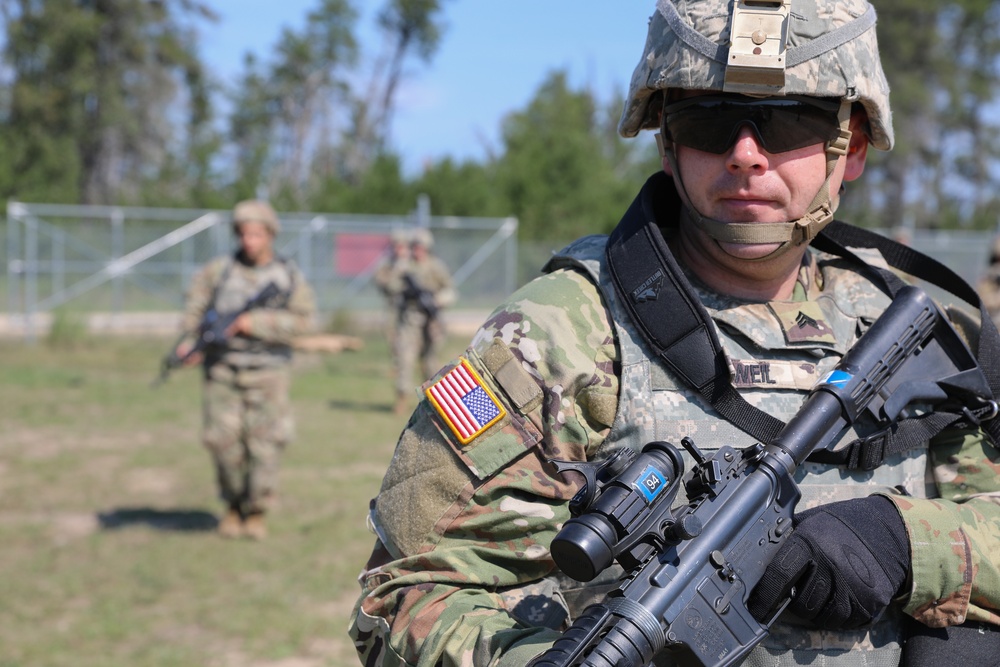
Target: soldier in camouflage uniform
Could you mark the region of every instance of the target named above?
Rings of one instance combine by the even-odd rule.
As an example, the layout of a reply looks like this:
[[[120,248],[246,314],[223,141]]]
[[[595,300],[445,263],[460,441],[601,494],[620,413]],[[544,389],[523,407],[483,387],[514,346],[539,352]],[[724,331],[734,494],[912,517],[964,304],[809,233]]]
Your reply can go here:
[[[385,331],[392,361],[392,373],[395,378],[396,369],[396,338],[398,323],[398,314],[403,304],[403,284],[401,277],[406,271],[410,261],[410,236],[406,230],[394,230],[390,237],[390,244],[389,255],[378,267],[374,275],[373,279],[376,286],[386,300],[387,308]]]
[[[361,592],[349,630],[366,667],[391,665],[525,665],[549,646],[588,604],[602,599],[618,573],[613,568],[587,585],[558,573],[548,548],[559,528],[570,518],[568,502],[580,487],[575,475],[557,475],[548,462],[604,459],[623,446],[637,450],[652,440],[677,441],[690,435],[704,451],[753,444],[748,435],[726,421],[652,352],[611,284],[604,236],[588,236],[564,249],[546,267],[546,274],[517,291],[488,318],[465,352],[424,385],[426,398],[415,410],[398,443],[368,520],[376,534],[375,550],[360,575]],[[808,246],[815,233],[832,219],[842,184],[861,176],[868,146],[887,151],[893,143],[887,86],[879,63],[872,8],[866,0],[795,1],[754,7],[779,14],[775,46],[775,23],[737,22],[732,12],[750,5],[719,0],[659,0],[618,129],[624,136],[659,128],[664,172],[649,179],[621,223],[653,221],[712,321],[728,360],[729,381],[747,402],[784,421],[797,411],[811,387],[831,369],[883,311],[890,300],[861,273],[855,261],[820,252]],[[795,472],[802,489],[795,529],[763,579],[771,590],[803,590],[742,665],[899,665],[906,623],[918,623],[925,629],[979,623],[972,631],[1000,637],[1000,451],[979,429],[947,432],[871,471],[807,462]],[[867,263],[885,266],[877,251],[858,252]],[[651,281],[648,293],[631,299],[655,297],[661,283]],[[863,561],[870,576],[865,580],[852,566]],[[654,660],[657,665],[672,664],[664,654]]]
[[[1000,235],[993,239],[988,268],[980,278],[977,288],[987,310],[995,322],[1000,323]]]
[[[433,236],[428,229],[420,228],[413,230],[410,242],[410,258],[405,262],[397,264],[384,281],[383,291],[394,296],[396,321],[393,354],[395,365],[396,414],[401,414],[406,411],[413,388],[413,378],[418,361],[422,372],[421,381],[431,377],[438,368],[436,354],[445,336],[441,310],[455,302],[455,293],[450,272],[442,260],[432,254]]]
[[[300,270],[291,262],[275,255],[272,242],[279,231],[279,220],[270,205],[261,201],[242,201],[234,207],[232,225],[240,246],[235,255],[213,259],[194,277],[188,293],[182,325],[187,335],[178,345],[177,354],[182,357],[190,349],[202,318],[212,308],[221,313],[237,311],[271,281],[278,287],[279,295],[263,306],[239,315],[227,332],[229,337],[223,346],[214,346],[204,355],[197,354],[187,359],[187,365],[202,363],[204,372],[203,407],[203,443],[213,456],[221,497],[227,508],[219,524],[219,533],[226,537],[264,538],[267,532],[264,517],[275,501],[280,453],[293,438],[294,424],[289,400],[291,339],[312,329],[315,312],[314,295]]]

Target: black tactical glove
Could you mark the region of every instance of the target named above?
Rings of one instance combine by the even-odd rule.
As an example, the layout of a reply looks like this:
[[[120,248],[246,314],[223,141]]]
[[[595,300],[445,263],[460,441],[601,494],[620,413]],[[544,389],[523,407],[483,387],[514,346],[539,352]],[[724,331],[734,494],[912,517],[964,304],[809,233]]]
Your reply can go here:
[[[779,550],[750,596],[749,609],[759,620],[766,620],[794,588],[794,597],[788,608],[791,613],[820,627],[830,629],[856,628],[877,620],[893,598],[903,592],[910,568],[909,542],[905,526],[894,504],[882,495],[831,503],[795,515],[795,529]]]

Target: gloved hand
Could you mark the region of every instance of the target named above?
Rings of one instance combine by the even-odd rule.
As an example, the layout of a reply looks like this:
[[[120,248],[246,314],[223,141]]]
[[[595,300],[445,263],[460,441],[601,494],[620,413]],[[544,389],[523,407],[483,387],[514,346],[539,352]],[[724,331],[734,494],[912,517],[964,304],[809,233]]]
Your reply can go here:
[[[822,628],[833,629],[856,628],[877,620],[906,584],[911,562],[908,535],[899,512],[891,501],[880,495],[827,504],[795,515],[794,530],[778,552],[749,598],[749,610],[757,619],[766,620],[794,586],[794,597],[788,608],[793,614]]]

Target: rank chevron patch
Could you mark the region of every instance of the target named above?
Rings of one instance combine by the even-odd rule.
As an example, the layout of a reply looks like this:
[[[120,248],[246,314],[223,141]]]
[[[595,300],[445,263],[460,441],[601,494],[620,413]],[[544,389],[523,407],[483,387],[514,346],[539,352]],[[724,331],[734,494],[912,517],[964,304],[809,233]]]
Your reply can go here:
[[[458,365],[426,389],[425,394],[438,413],[463,445],[468,444],[492,425],[504,417],[506,412],[494,395],[485,385],[479,376],[464,358],[460,358]]]

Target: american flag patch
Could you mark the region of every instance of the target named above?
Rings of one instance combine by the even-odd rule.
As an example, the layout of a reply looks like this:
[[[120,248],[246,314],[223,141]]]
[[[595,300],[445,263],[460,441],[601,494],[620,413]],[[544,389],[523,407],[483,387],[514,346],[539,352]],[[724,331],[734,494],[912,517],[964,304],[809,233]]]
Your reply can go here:
[[[506,412],[480,378],[463,357],[458,365],[426,389],[425,395],[462,444],[467,444],[495,423],[505,416]]]

